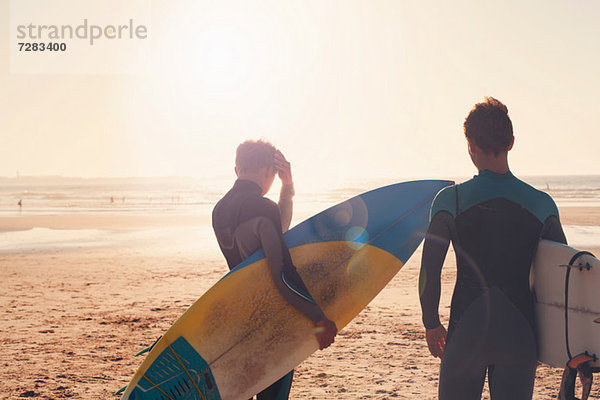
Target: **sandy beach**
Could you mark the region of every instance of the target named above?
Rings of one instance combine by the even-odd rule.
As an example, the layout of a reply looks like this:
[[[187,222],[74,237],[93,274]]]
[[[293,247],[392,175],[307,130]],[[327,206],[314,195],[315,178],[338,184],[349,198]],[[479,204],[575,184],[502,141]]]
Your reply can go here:
[[[194,245],[209,238],[170,237],[179,246],[158,246],[152,240],[140,241],[128,246],[109,245],[72,247],[67,249],[7,252],[0,257],[0,324],[1,362],[0,397],[9,399],[32,398],[117,399],[112,393],[127,384],[142,359],[133,355],[151,344],[199,297],[226,272],[226,265],[215,244]],[[430,356],[425,344],[417,290],[418,273],[421,255],[419,249],[407,264],[371,304],[339,334],[334,345],[313,355],[297,368],[291,399],[436,399],[439,360]],[[196,216],[71,216],[0,217],[0,232],[37,228],[66,229],[99,229],[112,231],[201,226],[209,233],[209,219]],[[541,365],[538,369],[534,399],[556,398],[562,370]],[[600,208],[590,207],[561,208],[562,224],[600,226]],[[443,275],[442,318],[447,321],[449,301],[454,282],[455,260],[449,253]],[[600,398],[600,386],[596,382],[590,398]],[[599,248],[585,248],[599,254]]]
[[[513,205],[505,209],[542,217],[551,205],[536,209],[544,201],[513,177],[554,199],[570,245],[600,255],[600,130],[598,122],[600,1],[406,1],[402,0],[284,1],[146,0],[124,1],[0,0],[0,120],[2,152],[0,159],[0,400],[41,399],[121,400],[115,393],[130,382],[147,355],[134,356],[152,345],[229,270],[212,228],[212,211],[239,179],[256,183],[236,185],[248,196],[259,194],[282,204],[282,224],[288,225],[284,204],[293,196],[292,228],[310,217],[364,193],[403,182],[436,180],[358,197],[288,237],[299,241],[345,240],[349,243],[299,248],[296,258],[312,256],[301,274],[316,271],[308,285],[330,318],[346,323],[366,301],[371,276],[389,278],[391,252],[384,247],[415,247],[425,228],[399,239],[433,202],[432,189],[475,179],[474,193],[503,193]],[[331,347],[314,353],[295,368],[291,400],[437,399],[440,361],[428,352],[419,299],[420,246],[379,294],[340,331]],[[220,388],[247,387],[258,378],[280,375],[270,363],[293,338],[314,338],[305,318],[306,335],[270,301],[269,293],[250,291],[248,282],[270,282],[249,268],[238,275],[241,288],[217,290],[232,297],[199,309],[210,322],[190,318],[200,340],[214,333],[203,350],[191,341],[213,372],[222,365],[227,374],[216,373]],[[579,275],[570,290],[568,306],[595,328],[582,332],[570,327],[569,346],[578,334],[600,335],[600,314],[583,306],[594,302],[577,279],[595,287],[595,279]],[[236,220],[267,235],[273,231],[264,218],[245,219],[257,210],[275,214],[275,205],[252,200],[237,208],[237,188],[231,197]],[[533,399],[557,399],[563,369],[539,365]],[[450,249],[442,274],[441,321],[447,326],[456,275],[455,253]],[[166,338],[173,352],[157,374],[184,365],[189,347]],[[475,249],[464,257],[475,283],[482,279]],[[469,186],[456,190],[454,203],[462,208],[475,201]],[[280,362],[288,370],[310,348],[299,345]],[[485,237],[511,222],[495,216],[481,226]],[[518,258],[524,243],[505,246],[490,239],[492,245]],[[284,273],[282,281],[293,293],[303,286]],[[479,204],[482,215],[504,209],[486,201]],[[366,243],[381,249],[345,257]],[[191,384],[182,373],[167,391]],[[589,397],[600,400],[600,372]],[[144,380],[155,390],[153,371],[143,370]],[[253,244],[233,232],[238,248]],[[529,223],[506,232],[527,235]],[[224,223],[233,214],[224,200]],[[547,300],[549,309],[560,312],[553,299]],[[318,275],[320,265],[336,266]],[[331,280],[334,271],[349,280]],[[230,242],[228,227],[220,243]],[[583,292],[583,304],[572,298]],[[491,400],[485,384],[483,399]]]

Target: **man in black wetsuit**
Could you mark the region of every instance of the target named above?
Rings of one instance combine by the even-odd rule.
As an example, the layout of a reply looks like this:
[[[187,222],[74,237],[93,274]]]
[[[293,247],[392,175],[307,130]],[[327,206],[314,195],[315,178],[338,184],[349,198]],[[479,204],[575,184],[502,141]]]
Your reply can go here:
[[[322,311],[313,299],[293,264],[289,251],[283,237],[283,233],[288,230],[292,215],[292,199],[294,191],[290,165],[281,152],[268,142],[262,141],[246,141],[239,145],[236,153],[235,170],[238,177],[232,189],[218,202],[213,211],[213,227],[220,247],[231,269],[260,248],[264,250],[274,283],[283,297],[315,324],[315,333],[320,349],[328,347],[334,340],[337,330],[334,322],[326,318]],[[257,400],[284,400],[288,398],[293,376],[293,371],[257,395]],[[282,186],[278,205],[264,196],[271,187],[277,174],[281,180]]]
[[[432,206],[430,224],[424,245],[420,278],[420,297],[428,347],[432,355],[441,358],[439,396],[441,400],[456,399],[465,400],[480,399],[486,374],[492,400],[519,400],[532,398],[537,358],[534,313],[534,297],[529,285],[530,268],[539,240],[543,238],[566,243],[555,204],[551,197],[516,178],[509,170],[507,155],[514,142],[513,130],[506,106],[497,100],[489,97],[475,106],[465,120],[464,129],[470,156],[480,173],[472,179],[459,185],[446,188],[437,195]],[[438,312],[441,288],[440,273],[451,240],[457,257],[457,279],[452,299],[448,333],[440,321]]]

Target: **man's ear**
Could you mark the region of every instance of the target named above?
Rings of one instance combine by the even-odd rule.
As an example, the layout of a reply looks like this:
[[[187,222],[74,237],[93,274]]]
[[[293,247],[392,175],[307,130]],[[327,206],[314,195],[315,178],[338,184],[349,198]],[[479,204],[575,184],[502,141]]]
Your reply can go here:
[[[513,150],[512,149],[514,145],[515,137],[513,136],[510,144],[508,148],[507,147],[507,151]]]
[[[234,169],[236,176],[240,177],[239,176],[239,172],[237,166],[234,166]]]
[[[473,154],[474,149],[474,145],[471,140],[470,138],[466,138],[468,144],[468,148],[469,154]]]

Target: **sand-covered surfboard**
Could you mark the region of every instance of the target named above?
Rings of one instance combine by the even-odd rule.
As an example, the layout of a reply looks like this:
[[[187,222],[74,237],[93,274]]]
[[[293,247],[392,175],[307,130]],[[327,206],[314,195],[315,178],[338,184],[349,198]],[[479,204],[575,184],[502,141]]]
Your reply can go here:
[[[261,249],[221,279],[184,313],[153,347],[124,392],[122,400],[160,399],[164,400],[187,399],[246,399],[262,390],[291,370],[318,349],[313,323],[296,310],[280,295],[273,282]],[[453,182],[428,180],[402,183],[384,187],[356,196],[310,218],[286,233],[285,238],[295,265],[315,300],[339,329],[343,328],[378,294],[406,262],[422,241],[428,225],[430,206],[437,192]]]

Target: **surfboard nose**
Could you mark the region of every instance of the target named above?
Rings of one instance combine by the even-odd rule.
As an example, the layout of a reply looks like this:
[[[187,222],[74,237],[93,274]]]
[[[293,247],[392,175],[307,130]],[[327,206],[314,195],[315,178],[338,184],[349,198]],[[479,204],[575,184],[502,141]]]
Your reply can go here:
[[[432,202],[438,192],[454,182],[444,180],[420,180],[391,185],[367,192],[327,209],[301,224],[297,228],[285,235],[286,242],[290,248],[305,244],[326,241],[346,241],[356,244],[357,249],[367,244],[381,248],[405,262],[419,245],[423,239],[429,223],[429,215]]]

